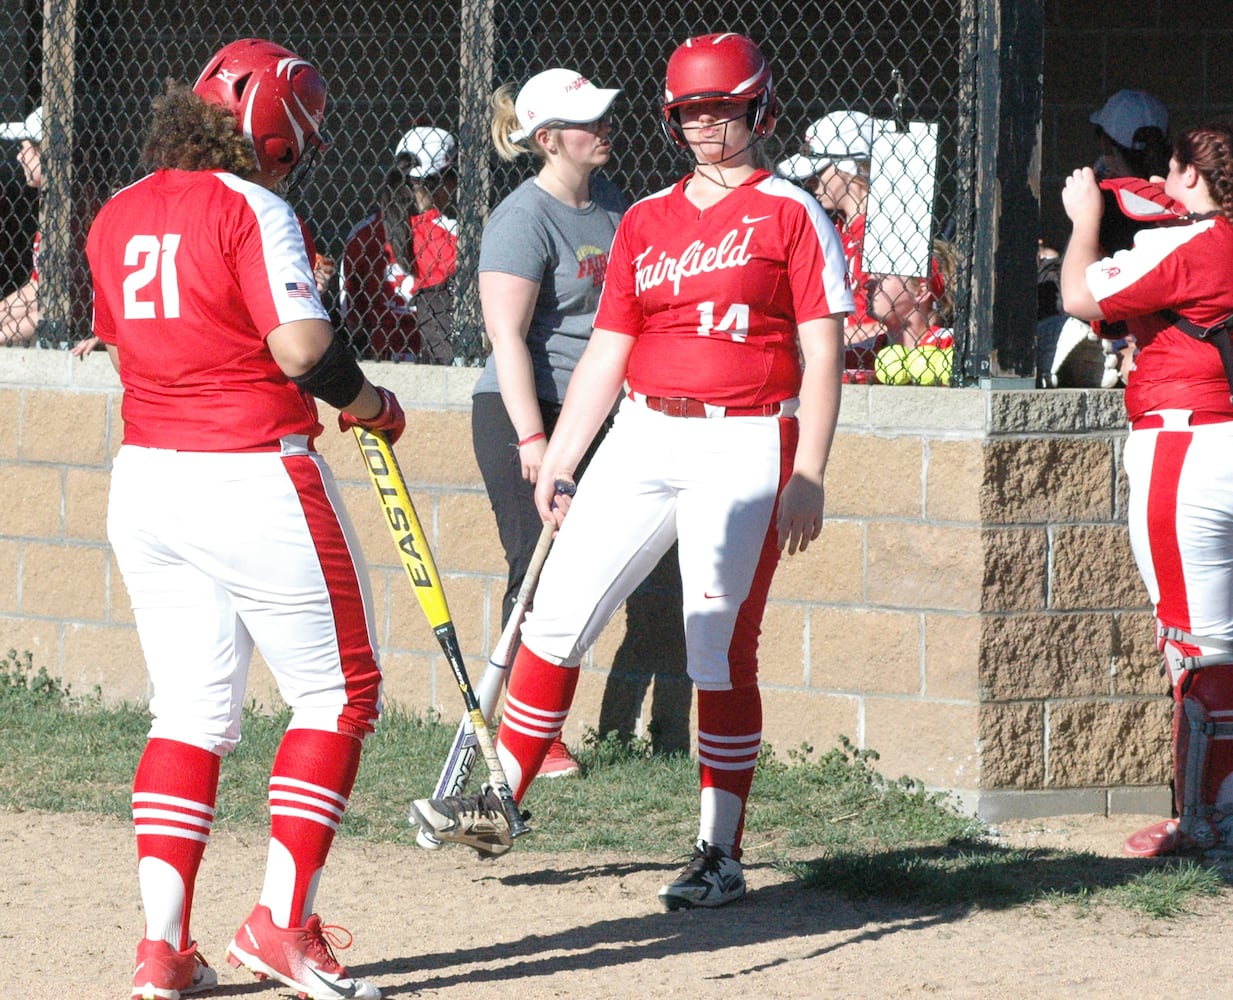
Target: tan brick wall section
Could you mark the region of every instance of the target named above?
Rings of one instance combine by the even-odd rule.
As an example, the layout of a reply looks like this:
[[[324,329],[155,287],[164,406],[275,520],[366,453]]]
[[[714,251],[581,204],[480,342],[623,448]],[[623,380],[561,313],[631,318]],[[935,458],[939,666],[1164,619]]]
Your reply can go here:
[[[18,458],[18,443],[21,426],[21,406],[22,394],[18,389],[0,388],[0,460],[8,462]]]
[[[958,390],[846,386],[827,488],[828,522],[817,545],[782,562],[771,593],[761,648],[766,740],[782,752],[805,743],[825,750],[841,735],[878,752],[887,775],[911,774],[985,816],[1048,815],[1053,809],[1166,807],[1168,701],[1153,645],[1152,618],[1125,539],[1125,478],[1118,465],[1125,417],[1118,392]],[[103,354],[76,361],[57,351],[0,350],[0,464],[9,501],[0,522],[0,650],[25,651],[80,691],[98,686],[109,699],[142,700],[148,690],[127,596],[104,535],[108,472],[121,435],[118,382]],[[397,391],[410,417],[398,456],[439,567],[468,664],[478,677],[499,631],[504,563],[469,439],[472,369],[371,365],[370,375]],[[635,633],[620,612],[587,657],[565,736],[575,742],[600,721],[644,734],[654,726],[681,744],[694,724],[681,677],[679,619],[661,589],[642,599]],[[322,406],[322,450],[333,467],[368,556],[389,700],[410,711],[460,715],[457,687],[398,563],[353,441],[335,430],[335,413]],[[277,693],[258,657],[249,692],[260,704],[273,704]]]

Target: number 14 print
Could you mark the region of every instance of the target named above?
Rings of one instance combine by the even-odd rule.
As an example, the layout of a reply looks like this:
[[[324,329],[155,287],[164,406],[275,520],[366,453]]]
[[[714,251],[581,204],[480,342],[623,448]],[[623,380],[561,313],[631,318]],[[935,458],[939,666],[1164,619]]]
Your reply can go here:
[[[714,334],[727,334],[733,342],[744,343],[748,335],[750,309],[747,304],[735,303],[730,306],[719,323],[715,324],[715,303],[711,301],[703,301],[696,306],[700,316],[700,323],[696,332],[701,336],[710,336]]]

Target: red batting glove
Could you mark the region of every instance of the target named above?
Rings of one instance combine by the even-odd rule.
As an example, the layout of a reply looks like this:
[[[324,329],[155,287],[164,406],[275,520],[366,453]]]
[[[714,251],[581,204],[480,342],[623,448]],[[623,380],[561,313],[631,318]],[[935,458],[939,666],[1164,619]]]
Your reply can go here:
[[[395,444],[404,432],[406,425],[406,416],[395,395],[388,389],[381,387],[374,387],[382,402],[380,412],[372,418],[361,419],[345,411],[340,412],[338,420],[340,430],[344,432],[356,426],[375,431],[384,431],[391,446]]]

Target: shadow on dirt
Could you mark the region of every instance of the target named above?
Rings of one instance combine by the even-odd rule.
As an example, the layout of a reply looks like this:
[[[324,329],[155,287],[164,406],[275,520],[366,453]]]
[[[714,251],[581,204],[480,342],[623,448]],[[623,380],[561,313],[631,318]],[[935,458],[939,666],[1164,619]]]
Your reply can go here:
[[[1230,881],[1228,871],[1202,861],[1199,856],[1150,859],[1111,857],[1070,850],[1008,848],[981,841],[962,841],[949,844],[871,853],[836,855],[783,866],[807,887],[858,899],[878,899],[933,906],[958,906],[1001,909],[1025,905],[1045,899],[1084,898],[1104,890],[1132,887],[1149,875],[1206,873],[1206,882]]]
[[[1193,861],[1118,859],[1071,851],[1011,849],[974,841],[945,846],[747,866],[747,872],[773,868],[791,872],[795,880],[753,890],[740,902],[720,910],[691,910],[598,921],[553,934],[528,934],[513,941],[485,944],[354,968],[355,974],[373,976],[411,974],[407,982],[385,990],[391,996],[425,987],[424,974],[440,970],[441,976],[430,976],[432,988],[545,977],[577,971],[617,970],[636,963],[702,951],[716,956],[711,981],[731,980],[804,961],[870,941],[960,921],[975,911],[1011,909],[1050,899],[1082,899],[1101,890],[1130,886],[1149,872],[1195,865]],[[620,879],[654,870],[675,871],[677,864],[614,863],[477,878],[477,912],[482,912],[482,886],[490,878],[507,887],[580,886],[597,879]],[[781,954],[771,963],[747,967],[738,950],[770,942],[780,945]],[[819,945],[819,935],[840,935]]]

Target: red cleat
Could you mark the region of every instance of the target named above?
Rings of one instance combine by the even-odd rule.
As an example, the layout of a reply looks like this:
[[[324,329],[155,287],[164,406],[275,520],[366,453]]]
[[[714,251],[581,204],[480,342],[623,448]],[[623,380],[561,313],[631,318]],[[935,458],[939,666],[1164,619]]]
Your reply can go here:
[[[180,997],[214,988],[217,984],[217,974],[199,954],[195,942],[182,952],[175,950],[164,940],[143,939],[137,946],[137,964],[133,977],[132,1000],[180,1000]]]
[[[299,992],[299,996],[319,1000],[380,1000],[381,994],[375,987],[363,980],[353,977],[336,959],[330,946],[350,947],[351,935],[340,927],[323,925],[318,915],[309,916],[306,926],[298,928],[281,928],[274,924],[268,907],[259,904],[236,934],[227,950],[228,963],[236,967],[245,966],[259,979],[274,979]]]
[[[1153,824],[1133,834],[1124,842],[1123,849],[1125,854],[1135,857],[1156,857],[1198,850],[1199,846],[1194,839],[1182,831],[1178,820],[1170,819]]]
[[[570,753],[563,741],[558,737],[550,745],[546,756],[537,773],[537,777],[546,778],[572,777],[580,774],[581,770],[580,766]]]

